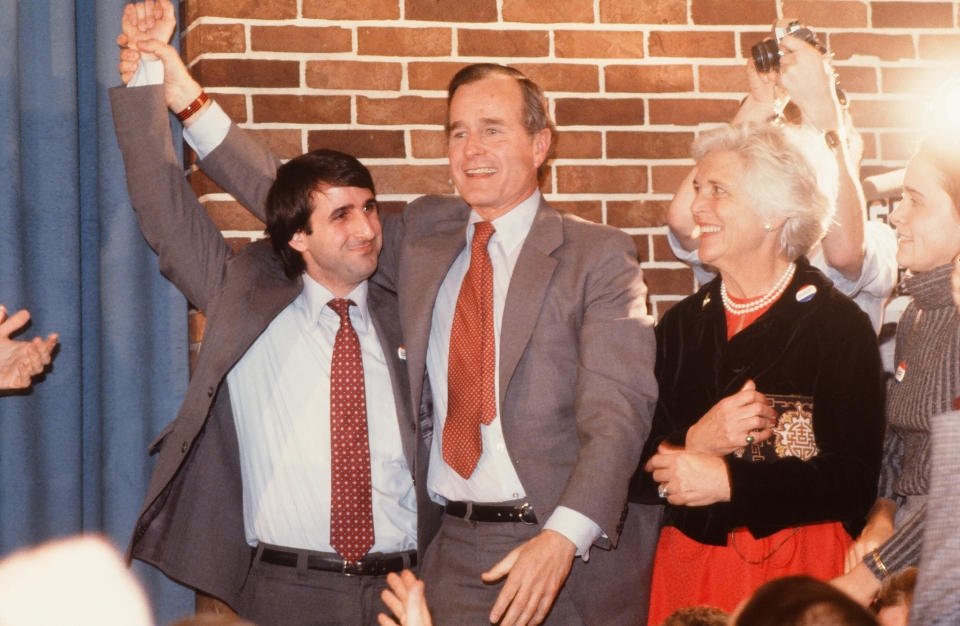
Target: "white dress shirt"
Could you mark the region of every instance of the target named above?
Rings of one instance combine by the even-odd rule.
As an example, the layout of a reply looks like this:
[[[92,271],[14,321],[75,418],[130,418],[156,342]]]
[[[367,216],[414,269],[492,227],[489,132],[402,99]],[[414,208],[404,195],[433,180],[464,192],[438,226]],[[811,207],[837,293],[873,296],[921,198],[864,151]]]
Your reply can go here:
[[[434,433],[431,446],[427,488],[432,499],[437,502],[458,501],[493,503],[522,499],[526,495],[509,455],[502,429],[499,377],[500,336],[506,299],[512,274],[524,242],[536,215],[541,199],[538,189],[533,194],[505,214],[492,221],[495,231],[487,246],[493,270],[493,296],[496,361],[495,381],[497,398],[495,419],[488,425],[481,424],[482,453],[471,476],[466,480],[444,462],[442,456],[442,433],[448,406],[447,374],[450,337],[455,308],[461,286],[470,264],[474,224],[482,219],[475,211],[471,211],[466,232],[466,245],[453,263],[441,284],[433,310],[427,354],[427,368],[432,385],[434,408]],[[603,532],[592,520],[578,512],[560,505],[547,521],[544,527],[560,532],[577,545],[577,553],[587,558],[590,546]]]
[[[260,541],[276,545],[333,553],[329,543],[331,490],[330,457],[330,371],[334,342],[341,319],[326,303],[335,297],[324,287],[304,273],[304,288],[300,295],[278,315],[226,376],[238,438],[243,490],[244,527],[247,541],[252,547]],[[375,541],[372,552],[393,552],[416,549],[416,499],[410,470],[403,454],[393,391],[384,354],[367,309],[367,282],[363,282],[348,297],[358,305],[350,308],[350,319],[359,339],[363,361],[369,437]]]

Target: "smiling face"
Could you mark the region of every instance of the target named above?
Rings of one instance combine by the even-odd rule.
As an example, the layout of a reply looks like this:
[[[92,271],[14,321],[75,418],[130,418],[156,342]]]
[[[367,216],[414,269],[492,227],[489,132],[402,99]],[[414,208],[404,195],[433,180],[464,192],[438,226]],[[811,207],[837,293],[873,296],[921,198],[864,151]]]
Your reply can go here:
[[[764,229],[762,221],[750,208],[750,198],[744,185],[744,161],[737,153],[722,150],[707,153],[699,163],[694,179],[695,198],[691,208],[694,220],[700,231],[699,257],[703,263],[712,265],[722,272],[733,271],[766,261],[758,256],[761,250],[775,249],[776,231],[769,232]]]
[[[468,204],[486,219],[490,220],[503,215],[529,196],[538,187],[537,170],[546,158],[550,143],[550,129],[544,129],[531,136],[521,122],[523,98],[520,86],[513,77],[493,74],[482,79],[459,86],[450,101],[448,148],[451,175],[460,194]]]
[[[344,297],[375,271],[382,244],[382,236],[377,204],[373,194],[369,189],[357,187],[327,187],[315,191],[312,196],[312,210],[309,221],[309,232],[299,231],[291,238],[289,245],[302,254],[308,274],[338,297]]]
[[[903,199],[890,216],[890,220],[896,229],[898,241],[897,262],[913,272],[923,272],[953,261],[960,253],[960,214],[942,185],[939,171],[922,157],[915,157],[909,164],[905,173]]]

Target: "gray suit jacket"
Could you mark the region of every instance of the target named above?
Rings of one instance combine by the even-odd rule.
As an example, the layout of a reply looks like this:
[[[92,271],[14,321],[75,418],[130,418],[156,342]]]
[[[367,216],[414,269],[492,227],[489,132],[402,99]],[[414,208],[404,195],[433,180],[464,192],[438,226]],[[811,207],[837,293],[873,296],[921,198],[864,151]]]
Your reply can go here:
[[[920,564],[910,615],[910,624],[926,625],[954,625],[960,623],[960,533],[957,528],[957,515],[960,510],[960,482],[956,479],[960,466],[960,411],[952,411],[931,418],[930,486],[927,498],[927,516],[923,537]]]
[[[157,566],[173,579],[222,600],[238,609],[242,587],[251,562],[251,551],[244,538],[238,444],[225,376],[265,328],[302,290],[302,279],[287,279],[279,259],[267,241],[254,242],[235,254],[228,246],[185,180],[182,168],[175,155],[161,86],[111,89],[110,95],[116,130],[125,166],[129,193],[145,238],[158,254],[161,270],[207,318],[204,340],[186,396],[176,420],[167,426],[150,449],[159,454],[144,505],[136,524],[129,551],[132,556]],[[397,354],[401,343],[395,294],[371,283],[368,295],[372,320],[384,350],[394,391],[404,453],[411,468],[415,465],[415,426],[410,409],[408,376]]]
[[[657,390],[653,372],[655,346],[651,319],[645,315],[645,289],[632,240],[622,232],[556,211],[544,201],[540,206],[513,273],[506,300],[500,343],[500,404],[504,436],[514,467],[541,522],[561,504],[594,520],[606,533],[597,544],[607,549],[616,545],[622,530],[631,540],[613,553],[594,550],[589,565],[577,560],[568,583],[583,614],[602,623],[642,623],[645,619],[646,582],[656,538],[658,510],[629,516],[624,530],[627,484],[648,433]],[[419,413],[417,482],[421,507],[434,507],[424,495],[433,424],[426,358],[432,311],[439,286],[464,245],[469,207],[459,198],[428,196],[409,204],[401,215],[384,218],[384,248],[374,281],[399,294],[401,324],[407,352],[412,412]],[[203,169],[247,207],[261,207],[276,169],[276,158],[234,126],[223,143],[200,164]]]

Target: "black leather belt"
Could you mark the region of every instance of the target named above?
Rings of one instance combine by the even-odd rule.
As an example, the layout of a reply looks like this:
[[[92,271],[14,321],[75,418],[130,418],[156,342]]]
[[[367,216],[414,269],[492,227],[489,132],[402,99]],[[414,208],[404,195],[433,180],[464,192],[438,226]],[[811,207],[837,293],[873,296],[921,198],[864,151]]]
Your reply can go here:
[[[512,506],[477,504],[470,502],[452,501],[446,503],[444,510],[446,514],[471,521],[486,522],[503,522],[522,523],[531,525],[537,523],[537,518],[532,506],[528,503]]]
[[[416,551],[404,552],[363,557],[358,563],[349,563],[335,554],[327,555],[315,553],[306,553],[306,568],[315,570],[337,572],[348,575],[375,576],[396,572],[417,566],[417,556]],[[299,554],[295,551],[263,547],[260,551],[260,560],[269,564],[292,567],[297,567]],[[255,554],[258,549],[254,548]]]

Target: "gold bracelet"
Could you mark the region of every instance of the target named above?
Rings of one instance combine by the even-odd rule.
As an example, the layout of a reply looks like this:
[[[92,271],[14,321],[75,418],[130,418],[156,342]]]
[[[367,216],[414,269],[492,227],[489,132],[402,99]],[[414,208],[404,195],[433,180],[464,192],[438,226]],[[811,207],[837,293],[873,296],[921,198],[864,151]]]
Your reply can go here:
[[[881,559],[877,548],[874,548],[871,553],[873,560],[875,564],[882,573],[885,578],[889,576],[889,572],[884,564]]]
[[[205,104],[209,101],[209,97],[202,90],[200,95],[185,108],[179,112],[175,114],[180,121],[184,121],[190,117],[200,109]]]

